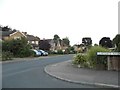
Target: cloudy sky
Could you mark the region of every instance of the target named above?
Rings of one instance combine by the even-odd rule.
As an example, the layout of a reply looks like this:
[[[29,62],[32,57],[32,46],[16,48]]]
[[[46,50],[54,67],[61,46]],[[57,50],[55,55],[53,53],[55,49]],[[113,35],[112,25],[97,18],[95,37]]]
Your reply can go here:
[[[58,34],[61,38],[68,37],[69,37],[70,41],[71,41],[71,45],[81,43],[83,37],[91,37],[94,45],[94,43],[99,43],[99,40],[103,37],[110,37],[112,40],[118,32],[118,1],[120,0],[0,0],[0,24],[4,26],[8,25],[9,26],[14,29],[15,29],[26,32],[33,35],[38,36],[42,39],[45,38],[53,38],[54,34]]]

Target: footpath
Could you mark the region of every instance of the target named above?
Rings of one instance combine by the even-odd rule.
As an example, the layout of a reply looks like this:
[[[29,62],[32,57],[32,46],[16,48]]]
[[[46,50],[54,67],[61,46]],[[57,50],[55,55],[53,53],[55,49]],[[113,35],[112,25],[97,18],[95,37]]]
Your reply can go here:
[[[118,84],[119,80],[118,82],[119,78],[118,80],[119,76],[118,78],[119,74],[118,74],[119,72],[118,71],[114,71],[100,70],[96,70],[84,68],[78,68],[73,65],[72,66],[72,61],[70,60],[68,61],[63,62],[50,65],[47,65],[44,69],[45,72],[50,75],[58,79],[59,79],[69,82],[82,84],[93,85],[100,87],[113,88],[120,88],[119,84],[120,86],[119,82]]]

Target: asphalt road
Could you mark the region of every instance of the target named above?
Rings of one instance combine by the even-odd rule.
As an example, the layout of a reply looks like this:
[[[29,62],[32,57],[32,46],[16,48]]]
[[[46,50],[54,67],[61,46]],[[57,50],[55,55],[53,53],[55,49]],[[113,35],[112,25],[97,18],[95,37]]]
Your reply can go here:
[[[34,59],[32,60],[18,61],[7,63],[3,63],[2,66],[2,88],[95,88],[95,86],[84,85],[72,83],[67,82],[54,78],[50,76],[44,72],[44,67],[47,65],[55,63],[64,61],[69,60],[73,58],[73,55],[65,55],[63,56],[56,56],[41,58]]]

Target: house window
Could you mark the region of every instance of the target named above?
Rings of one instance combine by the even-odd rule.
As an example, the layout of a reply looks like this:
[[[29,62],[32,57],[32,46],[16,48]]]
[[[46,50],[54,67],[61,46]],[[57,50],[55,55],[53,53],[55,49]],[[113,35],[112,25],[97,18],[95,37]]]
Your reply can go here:
[[[20,39],[20,37],[14,37],[14,39]]]
[[[36,41],[37,46],[38,45],[38,41]]]
[[[32,41],[31,43],[34,44],[36,42]]]

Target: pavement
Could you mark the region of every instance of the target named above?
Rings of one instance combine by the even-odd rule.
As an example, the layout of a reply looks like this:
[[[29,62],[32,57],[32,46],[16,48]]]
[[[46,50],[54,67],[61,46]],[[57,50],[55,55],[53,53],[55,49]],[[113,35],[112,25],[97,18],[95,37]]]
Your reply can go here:
[[[66,61],[50,65],[47,65],[44,69],[45,72],[51,76],[56,78],[59,79],[69,82],[74,83],[82,84],[93,85],[106,88],[120,88],[118,81],[118,73],[120,72],[116,71],[111,71],[103,70],[99,70],[84,68],[80,68],[76,67],[72,64],[72,60],[67,60],[69,61]]]

